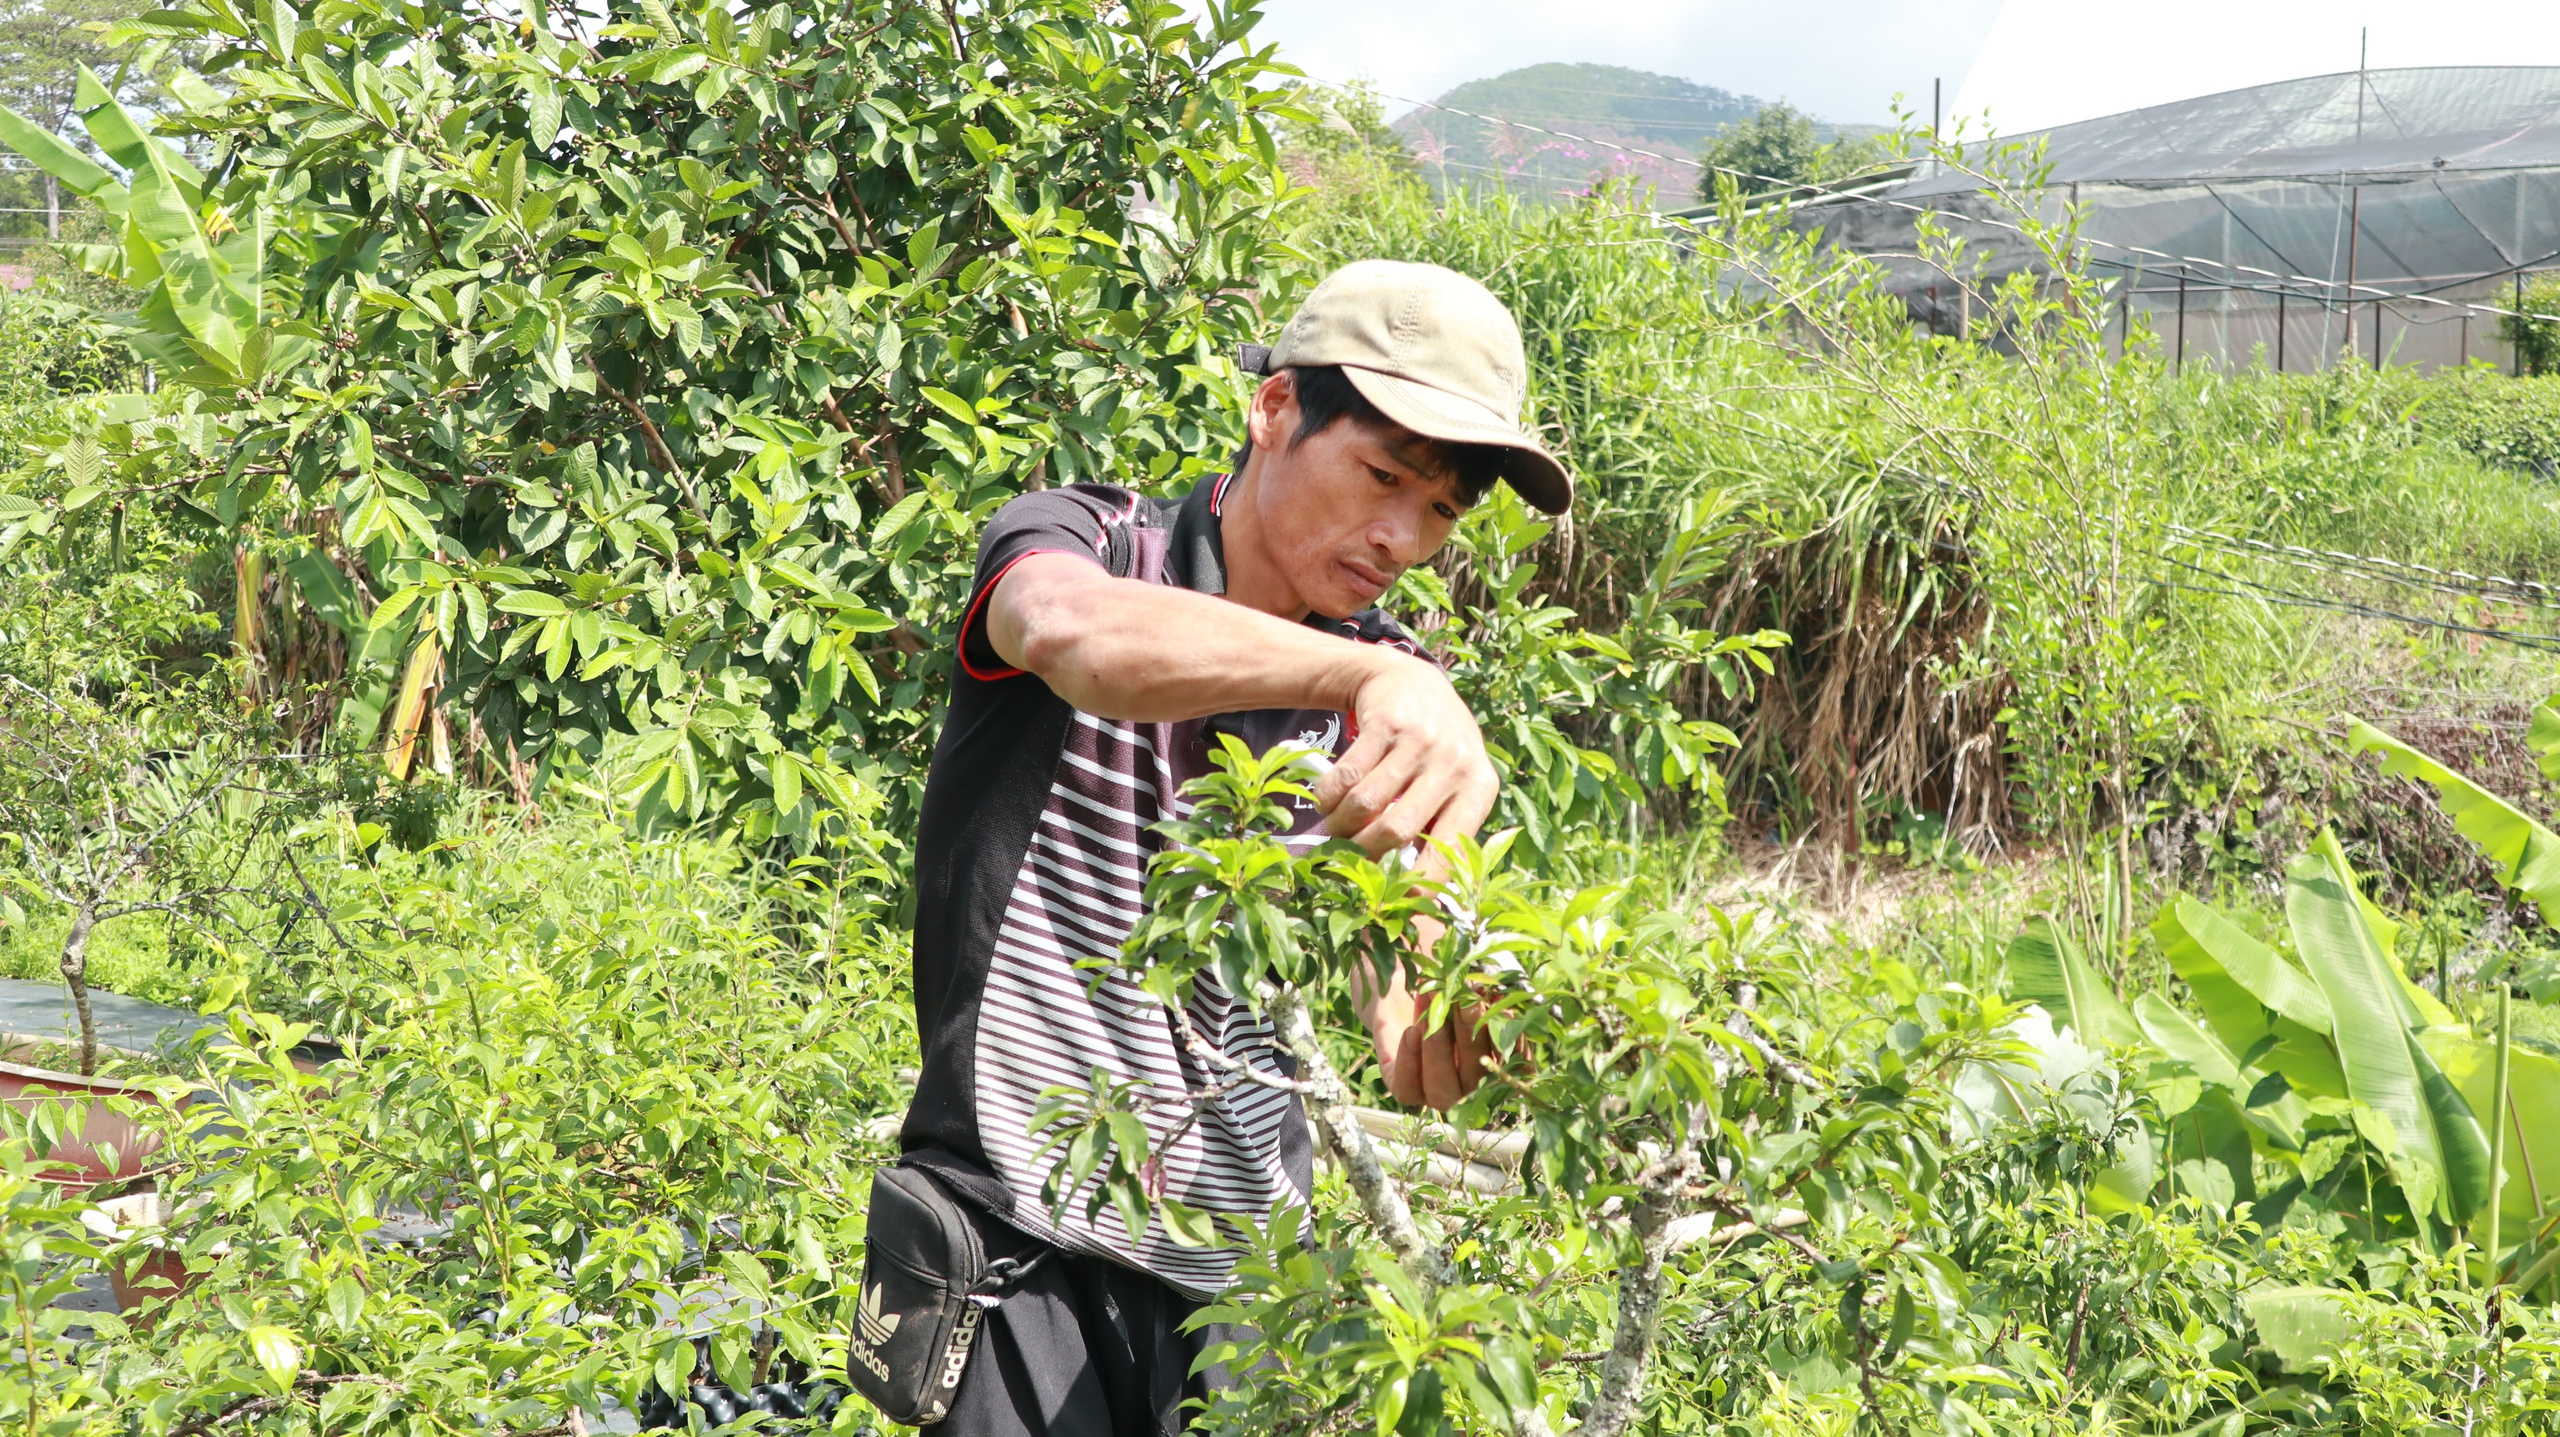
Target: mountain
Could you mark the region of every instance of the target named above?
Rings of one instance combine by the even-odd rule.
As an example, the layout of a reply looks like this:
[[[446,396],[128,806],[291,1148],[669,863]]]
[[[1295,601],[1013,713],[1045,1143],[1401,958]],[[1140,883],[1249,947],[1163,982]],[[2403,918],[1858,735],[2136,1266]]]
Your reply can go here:
[[[1437,99],[1446,110],[1418,107],[1392,124],[1435,184],[1502,183],[1516,191],[1553,196],[1585,191],[1602,179],[1632,173],[1658,184],[1667,203],[1683,203],[1695,188],[1698,171],[1691,165],[1643,158],[1584,141],[1602,141],[1671,156],[1691,156],[1724,125],[1754,117],[1767,101],[1658,73],[1602,64],[1545,63],[1462,84]],[[1447,111],[1465,111],[1582,137],[1577,140],[1489,123]],[[1840,126],[1838,131],[1864,133],[1875,126]],[[1824,139],[1835,138],[1833,126],[1822,126]]]
[[[1691,155],[1724,124],[1750,118],[1766,103],[1758,98],[1647,71],[1589,63],[1545,63],[1462,84],[1437,99],[1442,106],[1673,156]],[[1658,183],[1667,195],[1684,195],[1695,185],[1695,170],[1687,165],[1644,159],[1597,146],[1427,108],[1415,109],[1392,125],[1435,181],[1451,184],[1502,182],[1515,190],[1552,195],[1584,190],[1600,179],[1631,172]]]

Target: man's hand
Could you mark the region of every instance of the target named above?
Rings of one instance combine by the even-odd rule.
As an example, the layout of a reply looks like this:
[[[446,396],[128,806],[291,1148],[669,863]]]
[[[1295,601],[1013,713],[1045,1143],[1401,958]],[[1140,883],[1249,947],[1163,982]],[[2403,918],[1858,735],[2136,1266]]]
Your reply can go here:
[[[1427,1034],[1417,1020],[1419,1006],[1405,988],[1401,972],[1384,994],[1371,994],[1375,975],[1365,967],[1355,974],[1354,990],[1361,1018],[1369,1029],[1380,1061],[1382,1075],[1392,1097],[1400,1103],[1445,1111],[1459,1103],[1479,1085],[1496,1050],[1481,1026],[1479,1011],[1469,1006],[1454,1009],[1449,1023]]]
[[[1499,784],[1476,721],[1443,674],[1427,662],[1392,650],[1372,649],[1378,662],[1355,691],[1351,713],[1359,733],[1352,747],[1313,785],[1313,797],[1334,836],[1354,840],[1375,857],[1428,837],[1448,841],[1474,834],[1492,809]]]

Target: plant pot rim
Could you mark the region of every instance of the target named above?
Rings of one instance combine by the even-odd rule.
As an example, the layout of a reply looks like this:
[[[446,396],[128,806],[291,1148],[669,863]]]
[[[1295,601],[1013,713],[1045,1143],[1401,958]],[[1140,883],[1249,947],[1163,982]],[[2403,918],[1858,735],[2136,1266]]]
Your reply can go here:
[[[40,1083],[46,1086],[88,1091],[100,1095],[127,1094],[153,1095],[148,1087],[128,1080],[93,1076],[87,1076],[29,1065],[0,1061],[0,1074]]]

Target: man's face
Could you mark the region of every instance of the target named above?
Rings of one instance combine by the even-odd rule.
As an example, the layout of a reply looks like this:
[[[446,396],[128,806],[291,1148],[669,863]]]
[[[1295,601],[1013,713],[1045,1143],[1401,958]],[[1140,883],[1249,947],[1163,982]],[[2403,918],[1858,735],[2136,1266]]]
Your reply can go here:
[[[1296,444],[1300,414],[1286,375],[1266,380],[1249,413],[1249,429],[1261,471],[1244,501],[1255,505],[1255,521],[1278,568],[1312,611],[1337,618],[1371,607],[1406,569],[1431,557],[1445,542],[1465,506],[1442,446],[1393,424],[1368,424],[1345,416]]]

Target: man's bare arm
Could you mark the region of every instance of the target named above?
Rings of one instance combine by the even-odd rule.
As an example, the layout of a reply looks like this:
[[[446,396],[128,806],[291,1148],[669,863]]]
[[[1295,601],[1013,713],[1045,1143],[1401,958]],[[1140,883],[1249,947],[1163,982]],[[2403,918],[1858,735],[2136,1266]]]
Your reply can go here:
[[[1352,749],[1313,788],[1330,830],[1380,854],[1426,836],[1450,838],[1475,832],[1491,808],[1498,784],[1474,718],[1437,668],[1421,659],[1379,645],[1354,643],[1225,600],[1169,586],[1115,578],[1086,559],[1066,554],[1036,554],[1013,565],[988,598],[986,634],[1004,662],[1037,675],[1057,694],[1084,712],[1123,721],[1164,722],[1265,708],[1308,708],[1350,713],[1360,729]]]

